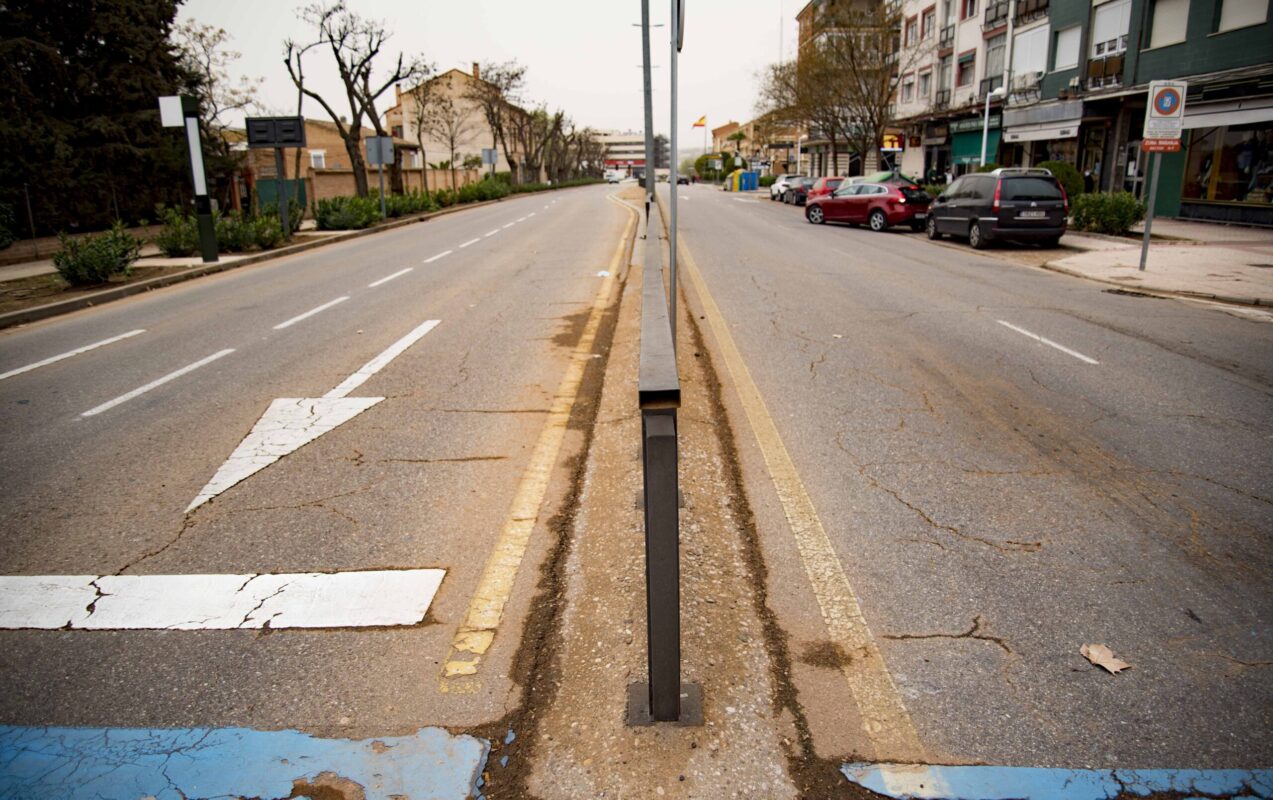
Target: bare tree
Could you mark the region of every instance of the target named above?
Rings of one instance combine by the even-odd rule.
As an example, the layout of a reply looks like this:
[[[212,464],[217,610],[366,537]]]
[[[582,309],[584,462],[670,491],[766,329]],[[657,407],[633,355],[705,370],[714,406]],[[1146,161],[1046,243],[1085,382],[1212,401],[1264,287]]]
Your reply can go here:
[[[425,129],[429,116],[432,104],[437,93],[438,85],[436,80],[422,79],[409,93],[412,102],[410,118],[413,126],[420,154],[423,189],[425,194],[429,194],[427,153],[425,145]]]
[[[549,113],[543,105],[533,111],[510,115],[509,119],[512,137],[522,155],[522,174],[521,178],[523,182],[534,182],[538,180],[542,166],[544,149],[552,139],[560,134],[565,117],[564,112]]]
[[[502,63],[487,63],[480,67],[481,78],[472,82],[467,97],[479,105],[493,138],[493,146],[501,149],[509,166],[511,177],[514,182],[519,182],[519,169],[523,151],[518,151],[514,131],[515,123],[526,114],[519,106],[525,79],[525,68],[513,61]]]
[[[474,122],[471,109],[455,102],[449,93],[437,92],[430,107],[430,111],[425,121],[426,129],[430,136],[440,141],[449,153],[448,162],[451,174],[451,189],[457,188],[456,175],[456,157],[460,144],[474,132]]]
[[[382,22],[365,19],[348,8],[344,0],[329,0],[306,7],[301,17],[317,29],[318,43],[328,48],[336,64],[349,108],[348,120],[317,92],[305,87],[300,68],[300,58],[305,49],[288,40],[285,44],[285,62],[290,76],[300,92],[318,102],[333,120],[344,143],[353,169],[356,191],[361,196],[368,196],[368,182],[365,163],[361,148],[361,131],[364,118],[370,116],[372,125],[379,135],[386,135],[375,108],[375,101],[395,83],[412,76],[416,63],[407,64],[400,53],[393,72],[382,81],[375,80],[375,59],[380,55],[389,36]]]

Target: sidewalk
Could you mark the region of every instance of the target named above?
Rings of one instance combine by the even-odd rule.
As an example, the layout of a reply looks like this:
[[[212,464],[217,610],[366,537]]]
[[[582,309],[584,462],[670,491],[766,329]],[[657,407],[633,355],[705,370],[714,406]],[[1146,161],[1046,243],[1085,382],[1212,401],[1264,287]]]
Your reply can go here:
[[[1050,252],[1041,266],[1068,274],[1136,289],[1202,297],[1228,302],[1252,305],[1273,305],[1273,230],[1269,230],[1165,219],[1155,221],[1145,271],[1139,271],[1141,243],[1133,239],[1093,235],[1072,231],[1062,240],[1066,248],[1081,251],[1068,256]],[[1160,235],[1170,239],[1158,241]]]

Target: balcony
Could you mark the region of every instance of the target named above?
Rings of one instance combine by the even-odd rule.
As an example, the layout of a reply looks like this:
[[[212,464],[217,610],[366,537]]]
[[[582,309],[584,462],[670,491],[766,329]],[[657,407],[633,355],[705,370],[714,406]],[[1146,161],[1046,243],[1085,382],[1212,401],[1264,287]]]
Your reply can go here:
[[[1004,86],[1004,77],[1002,74],[990,77],[982,80],[979,85],[978,97],[983,99],[996,89],[1000,87]]]
[[[997,0],[990,3],[986,6],[983,26],[983,30],[988,31],[1007,25],[1008,20],[1010,4],[1007,0]]]
[[[1098,89],[1121,85],[1123,76],[1124,58],[1123,52],[1089,60],[1087,66],[1087,88],[1092,89]]]
[[[1018,0],[1016,8],[1015,25],[1021,25],[1048,15],[1049,5],[1049,0]]]
[[[936,92],[934,103],[934,109],[946,109],[950,104],[952,91],[949,89],[944,89]]]
[[[955,37],[955,26],[951,24],[942,28],[939,35],[938,50],[947,50],[953,48]]]

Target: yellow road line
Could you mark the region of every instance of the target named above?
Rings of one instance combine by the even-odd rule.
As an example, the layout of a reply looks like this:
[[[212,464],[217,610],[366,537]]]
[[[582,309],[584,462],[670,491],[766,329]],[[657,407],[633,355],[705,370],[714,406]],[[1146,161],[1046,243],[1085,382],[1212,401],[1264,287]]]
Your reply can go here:
[[[925,751],[861,610],[858,601],[806,489],[729,330],[692,257],[682,233],[678,241],[680,258],[721,350],[746,415],[762,453],[831,638],[853,657],[841,669],[850,686],[865,731],[876,751],[876,759],[906,763],[925,763]]]
[[[598,291],[580,339],[572,352],[569,364],[553,399],[546,423],[537,440],[528,465],[521,479],[495,546],[487,561],[463,622],[455,634],[443,670],[439,688],[441,692],[474,693],[482,687],[477,675],[479,663],[493,642],[543,502],[587,364],[602,317],[611,300],[622,259],[638,215],[630,207],[624,206],[631,214],[610,263],[609,274]]]

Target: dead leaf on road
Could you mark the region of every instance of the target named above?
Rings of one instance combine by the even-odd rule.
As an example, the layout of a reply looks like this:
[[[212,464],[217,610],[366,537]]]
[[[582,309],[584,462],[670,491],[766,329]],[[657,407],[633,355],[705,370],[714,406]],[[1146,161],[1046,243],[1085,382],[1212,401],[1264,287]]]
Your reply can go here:
[[[1132,666],[1114,655],[1113,651],[1103,644],[1084,644],[1080,649],[1080,653],[1093,664],[1101,667],[1113,675]]]

